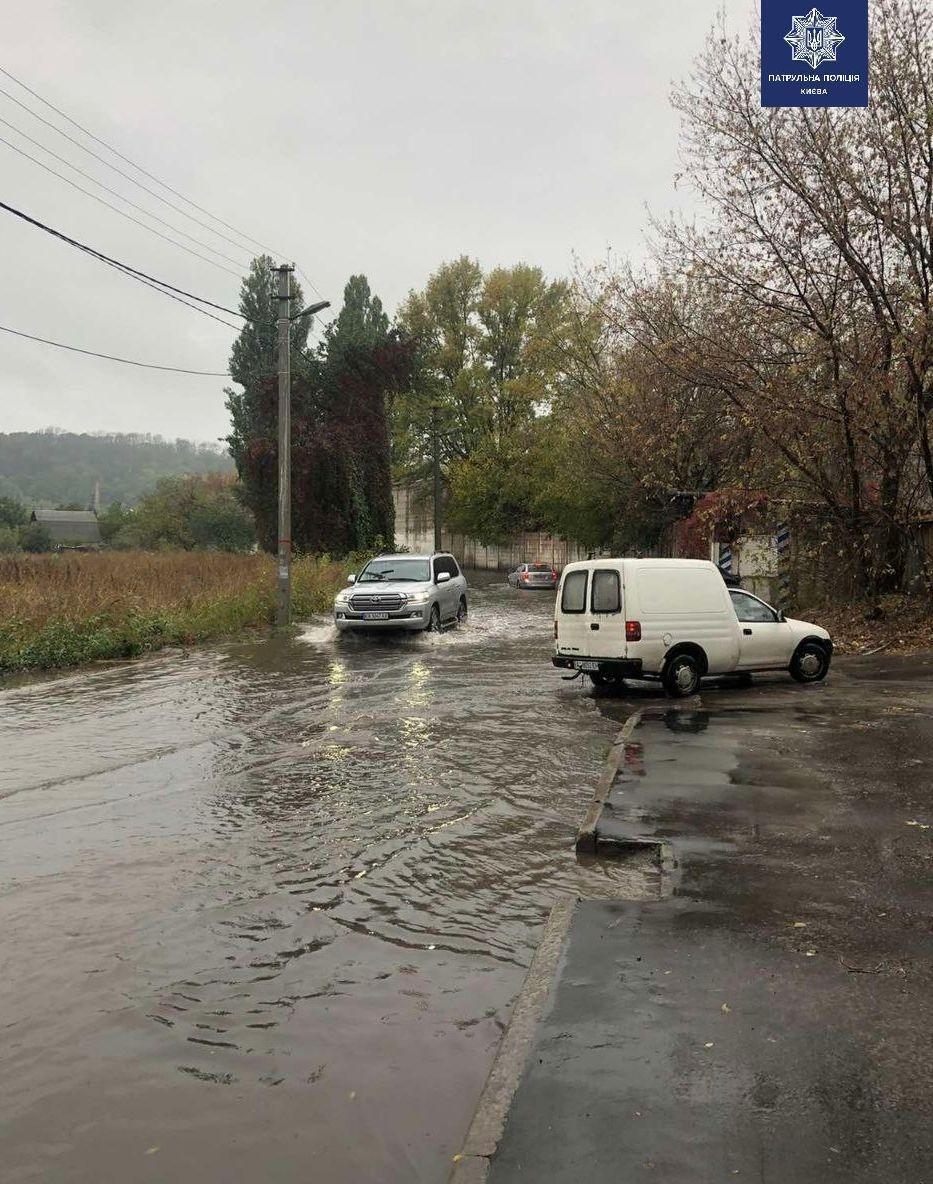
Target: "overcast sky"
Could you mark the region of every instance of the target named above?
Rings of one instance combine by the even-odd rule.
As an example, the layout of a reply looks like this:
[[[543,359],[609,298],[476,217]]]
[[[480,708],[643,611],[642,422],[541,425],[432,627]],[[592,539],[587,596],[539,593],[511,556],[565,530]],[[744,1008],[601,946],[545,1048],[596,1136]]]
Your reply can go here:
[[[674,189],[678,123],[667,102],[671,81],[685,76],[715,16],[715,2],[673,0],[652,7],[630,0],[244,0],[164,0],[147,6],[119,0],[15,0],[6,4],[0,65],[170,186],[257,240],[293,258],[336,306],[348,275],[363,271],[390,311],[444,260],[467,252],[485,267],[524,261],[561,276],[579,259],[641,254],[645,209],[683,208],[690,198]],[[161,364],[224,371],[234,334],[0,211],[0,324],[85,348]],[[0,432],[56,425],[68,430],[136,431],[209,440],[226,432],[222,379],[160,374],[70,354],[0,333]],[[136,267],[235,308],[239,285],[235,277],[158,239],[0,144],[1,200]],[[163,219],[239,261],[249,256],[139,190],[0,94],[0,136],[135,216],[142,217],[22,138],[9,123]],[[1,75],[1,88],[129,172],[128,168]],[[733,19],[746,20],[753,0],[730,0]]]

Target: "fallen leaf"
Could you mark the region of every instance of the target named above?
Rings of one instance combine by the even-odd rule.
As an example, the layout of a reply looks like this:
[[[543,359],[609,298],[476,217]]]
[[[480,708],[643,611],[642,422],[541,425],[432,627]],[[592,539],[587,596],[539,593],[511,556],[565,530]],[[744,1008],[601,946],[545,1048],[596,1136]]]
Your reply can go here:
[[[817,952],[816,950],[808,950],[805,952],[805,956],[812,957],[816,956]]]
[[[806,927],[807,922],[799,921],[795,921],[792,926],[796,928],[801,928]]]
[[[147,1149],[144,1154],[148,1156],[152,1155],[156,1153],[160,1150],[160,1146],[158,1144]]]
[[[721,1011],[726,1014],[731,1013],[731,1007],[727,1003],[723,1003],[721,1007]]]
[[[708,1049],[708,1048],[712,1048],[714,1046],[714,1042],[710,1041],[705,1043],[704,1047]]]

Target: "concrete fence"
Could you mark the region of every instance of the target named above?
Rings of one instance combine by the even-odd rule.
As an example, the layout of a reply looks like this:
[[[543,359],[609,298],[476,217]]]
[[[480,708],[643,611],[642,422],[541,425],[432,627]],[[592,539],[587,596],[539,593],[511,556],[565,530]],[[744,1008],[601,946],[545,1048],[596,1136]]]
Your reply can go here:
[[[541,532],[526,532],[517,535],[506,543],[486,545],[473,538],[444,529],[442,533],[442,549],[449,550],[467,568],[507,571],[524,562],[545,562],[559,570],[567,563],[587,558],[590,552],[579,544]],[[395,504],[395,544],[412,552],[431,552],[434,548],[433,515],[431,506],[416,504],[411,490],[397,486],[393,492]]]

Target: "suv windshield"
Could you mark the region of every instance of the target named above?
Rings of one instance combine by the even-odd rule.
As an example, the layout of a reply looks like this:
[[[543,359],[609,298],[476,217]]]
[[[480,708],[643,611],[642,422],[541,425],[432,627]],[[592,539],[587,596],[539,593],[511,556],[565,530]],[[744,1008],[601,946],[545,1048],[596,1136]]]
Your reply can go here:
[[[374,559],[364,568],[359,577],[358,583],[398,581],[415,582],[426,582],[430,580],[430,565],[428,560],[402,558]]]

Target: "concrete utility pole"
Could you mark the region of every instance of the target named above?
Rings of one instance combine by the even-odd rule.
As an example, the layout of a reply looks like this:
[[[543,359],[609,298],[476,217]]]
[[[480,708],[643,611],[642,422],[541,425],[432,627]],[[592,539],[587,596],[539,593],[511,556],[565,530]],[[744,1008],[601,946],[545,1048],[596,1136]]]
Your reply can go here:
[[[291,623],[291,567],[292,545],[291,500],[291,400],[290,377],[290,333],[291,323],[330,307],[329,301],[323,300],[311,305],[294,316],[290,315],[292,265],[282,264],[277,269],[278,327],[278,500],[276,626],[283,629]]]
[[[291,619],[291,396],[290,385],[290,279],[293,266],[283,264],[277,268],[278,324],[278,513],[276,627],[281,628],[288,627]]]
[[[434,510],[434,550],[439,551],[443,550],[442,543],[442,487],[439,448],[438,417],[438,405],[431,405],[431,422],[433,454]]]

